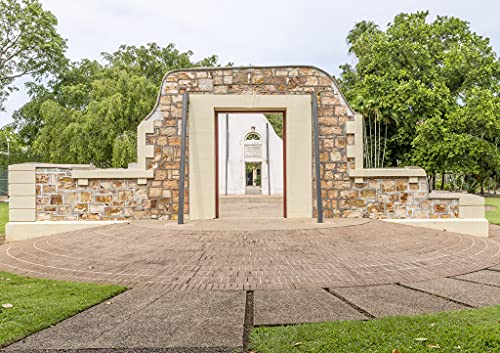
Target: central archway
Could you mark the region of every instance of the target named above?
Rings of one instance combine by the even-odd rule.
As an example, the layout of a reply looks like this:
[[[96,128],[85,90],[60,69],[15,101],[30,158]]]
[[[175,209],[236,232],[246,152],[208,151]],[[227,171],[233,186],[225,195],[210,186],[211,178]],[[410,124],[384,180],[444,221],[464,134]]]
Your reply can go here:
[[[294,143],[284,143],[285,166],[284,179],[285,188],[284,197],[284,208],[288,218],[313,218],[312,171],[312,139],[311,96],[307,95],[282,96],[258,95],[191,95],[189,102],[189,214],[189,220],[217,218],[218,183],[217,178],[217,130],[212,118],[219,112],[260,112],[277,111],[286,113],[284,128],[287,140]]]

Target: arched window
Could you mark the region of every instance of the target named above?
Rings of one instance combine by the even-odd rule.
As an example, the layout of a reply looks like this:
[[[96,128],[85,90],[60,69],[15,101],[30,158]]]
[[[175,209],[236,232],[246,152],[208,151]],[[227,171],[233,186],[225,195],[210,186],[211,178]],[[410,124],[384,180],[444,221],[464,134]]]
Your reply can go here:
[[[261,140],[261,138],[259,134],[254,132],[250,132],[252,133],[247,134],[245,139],[246,141],[257,140]]]

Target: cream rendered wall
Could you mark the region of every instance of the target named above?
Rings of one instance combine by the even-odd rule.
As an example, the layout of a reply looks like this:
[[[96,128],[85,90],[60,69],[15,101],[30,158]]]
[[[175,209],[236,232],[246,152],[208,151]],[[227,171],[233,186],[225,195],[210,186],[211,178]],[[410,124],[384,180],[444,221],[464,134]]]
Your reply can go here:
[[[253,111],[286,110],[286,126],[287,140],[291,142],[286,144],[287,168],[287,217],[292,218],[312,218],[312,143],[311,96],[307,95],[280,96],[260,95],[191,95],[189,107],[189,198],[190,220],[210,219],[215,217],[215,117],[215,111],[237,111],[246,110]]]
[[[228,183],[227,187],[228,195],[241,195],[245,194],[246,177],[245,168],[245,162],[262,162],[262,177],[261,181],[262,187],[262,194],[268,195],[268,174],[266,144],[266,123],[269,127],[269,160],[271,183],[271,195],[283,194],[283,144],[282,140],[276,133],[264,114],[256,113],[231,113],[228,114],[229,152],[227,167],[228,171]],[[226,184],[226,114],[219,114],[218,124],[219,132],[218,134],[219,138],[218,149],[219,157],[219,194],[224,196]],[[252,141],[251,144],[258,143],[261,147],[261,152],[260,156],[251,158],[245,157],[245,138],[251,131],[251,127],[255,127],[255,132],[261,136],[261,141]]]

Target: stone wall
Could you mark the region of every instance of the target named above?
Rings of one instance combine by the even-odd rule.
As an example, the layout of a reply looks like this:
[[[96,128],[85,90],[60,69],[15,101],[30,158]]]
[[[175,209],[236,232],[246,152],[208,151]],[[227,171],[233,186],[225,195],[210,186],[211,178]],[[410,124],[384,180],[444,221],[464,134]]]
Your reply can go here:
[[[37,168],[36,173],[36,220],[113,220],[158,218],[165,219],[176,219],[179,206],[179,193],[182,111],[182,96],[185,91],[192,95],[212,94],[231,95],[313,95],[318,103],[321,181],[324,217],[422,218],[457,217],[457,200],[436,201],[428,198],[427,185],[424,178],[415,183],[410,183],[409,178],[365,178],[363,183],[357,183],[348,173],[360,163],[348,155],[348,146],[352,147],[355,141],[355,134],[347,132],[346,124],[354,121],[354,113],[345,100],[333,79],[326,72],[310,67],[252,67],[248,68],[223,68],[180,70],[167,74],[162,83],[158,104],[146,119],[153,122],[152,129],[144,135],[145,146],[137,146],[152,152],[146,156],[145,169],[154,171],[154,176],[140,186],[137,179],[88,179],[88,186],[81,185],[73,178],[71,169],[51,168]],[[189,213],[189,171],[186,167],[185,202],[185,212]],[[316,201],[314,205],[312,217],[316,216]],[[315,175],[313,162],[311,173]]]
[[[36,184],[36,221],[83,221],[87,220],[116,221],[122,220],[151,218],[158,215],[160,210],[166,211],[171,206],[169,198],[159,199],[164,203],[157,204],[148,197],[148,187],[144,185],[138,185],[137,180],[120,180],[116,179],[96,180],[90,180],[87,186],[78,186],[76,179],[71,178],[71,169],[55,168],[37,168],[35,176]],[[152,210],[159,210],[153,214]]]
[[[162,121],[157,123],[154,133],[146,137],[147,143],[154,145],[155,156],[147,161],[147,168],[155,168],[155,179],[166,181],[161,190],[167,189],[178,193],[178,182],[180,155],[180,135],[182,112],[182,93],[187,92],[194,94],[265,95],[309,95],[314,93],[317,97],[318,103],[320,150],[320,156],[323,178],[345,181],[339,185],[328,182],[322,184],[322,191],[339,193],[350,188],[346,151],[347,139],[345,128],[346,121],[353,118],[353,114],[332,78],[323,71],[309,67],[256,67],[254,68],[235,68],[177,71],[167,75],[162,85],[161,95],[158,108],[162,116]],[[325,216],[341,215],[338,208],[324,201]],[[175,219],[176,201],[172,212],[167,212],[166,217]],[[187,183],[185,199],[189,200],[189,186]]]
[[[434,198],[430,197],[426,178],[418,178],[418,182],[412,183],[409,178],[372,178],[365,179],[363,183],[355,183],[351,189],[341,192],[340,207],[343,211],[343,217],[366,217],[380,219],[396,219],[415,218],[419,219],[432,218],[454,218],[458,217],[459,209],[459,199],[448,199]]]

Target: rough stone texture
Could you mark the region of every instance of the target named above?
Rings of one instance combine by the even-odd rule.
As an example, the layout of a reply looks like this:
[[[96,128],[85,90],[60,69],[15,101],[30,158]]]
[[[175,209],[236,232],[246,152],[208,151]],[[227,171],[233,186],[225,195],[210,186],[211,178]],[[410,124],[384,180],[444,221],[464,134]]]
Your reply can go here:
[[[479,284],[448,278],[441,278],[423,282],[403,283],[408,286],[445,297],[453,299],[462,303],[465,303],[475,307],[494,305],[500,304],[500,288],[487,285]]]
[[[253,227],[254,219],[232,220],[222,220],[192,222],[198,224],[218,225],[220,229],[184,226],[161,221],[135,221],[128,224],[118,224],[5,244],[0,247],[0,268],[15,273],[59,279],[123,284],[127,286],[162,286],[168,289],[241,290],[273,289],[326,288],[422,281],[447,276],[457,276],[500,264],[499,244],[492,240],[447,232],[370,220],[355,226],[350,218],[319,225],[309,220],[302,229],[295,223],[295,229],[287,228],[288,220],[270,219],[259,228]]]
[[[95,307],[66,320],[52,328],[41,331],[10,346],[5,350],[66,349],[109,348],[186,347],[242,347],[245,300],[245,293],[241,291],[213,291],[209,292],[195,291],[168,291],[148,288],[148,290],[136,289],[114,298]]]
[[[158,209],[153,207],[155,202],[148,197],[148,187],[144,185],[138,185],[136,180],[120,180],[116,179],[96,180],[89,180],[89,186],[78,186],[77,181],[71,177],[71,169],[51,168],[36,168],[36,221],[75,221],[98,220],[119,220],[149,218],[159,215]],[[171,208],[170,199],[162,201]]]
[[[376,317],[423,314],[433,312],[461,309],[467,308],[466,307],[438,297],[399,286],[395,285],[385,285],[381,286],[362,287],[342,288],[336,288],[335,291],[346,299],[365,310]]]
[[[368,319],[363,315],[347,304],[322,289],[302,289],[300,290],[278,290],[268,291],[258,290],[254,292],[254,324],[259,325],[292,324],[312,322],[324,322],[340,320],[357,320]]]
[[[84,201],[75,193],[88,189],[76,185],[69,173],[58,170],[38,174],[37,185],[47,187],[37,189],[37,220],[68,220],[101,219],[144,219],[153,218],[176,219],[179,206],[179,193],[182,108],[182,93],[187,92],[193,95],[208,94],[243,95],[314,95],[318,102],[321,184],[324,218],[344,217],[399,218],[443,218],[458,217],[456,201],[429,201],[425,179],[421,179],[418,184],[410,184],[408,178],[398,179],[368,179],[361,185],[353,185],[353,179],[349,177],[349,169],[354,168],[354,158],[347,158],[347,146],[354,143],[354,135],[346,133],[346,122],[353,119],[352,112],[333,79],[326,73],[313,67],[266,67],[196,69],[175,71],[168,73],[162,83],[159,102],[151,117],[155,121],[154,133],[146,135],[146,144],[154,146],[154,157],[146,160],[146,169],[154,169],[154,178],[148,181],[147,188],[133,185],[136,181],[120,180],[127,186],[115,187],[106,181],[92,180],[88,188],[92,194],[90,202]],[[189,185],[186,177],[185,209],[188,214],[189,198]],[[317,216],[316,203],[313,199],[313,217]],[[135,201],[139,192],[140,202]],[[58,175],[56,182],[53,173]]]
[[[410,183],[408,178],[364,178],[364,183],[353,183],[352,189],[340,192],[340,207],[343,211],[341,216],[348,217],[366,217],[378,219],[427,218],[454,218],[458,217],[459,208],[458,199],[429,199],[428,185],[425,177],[420,177],[417,183]]]

